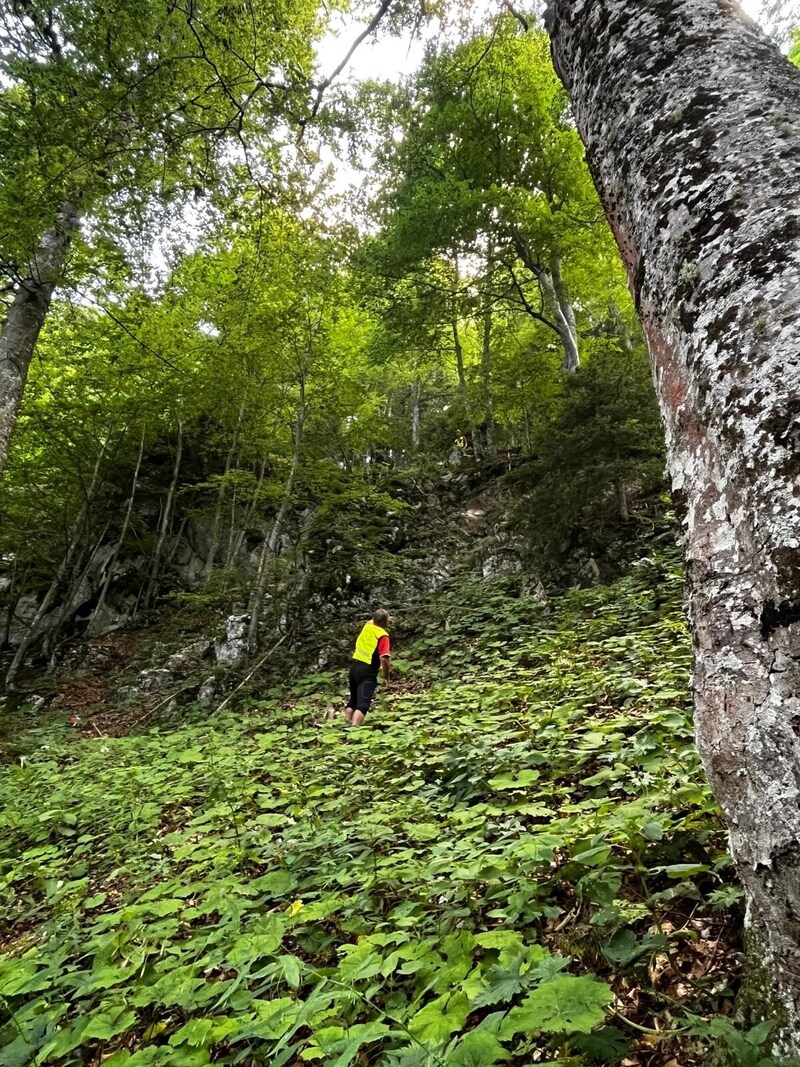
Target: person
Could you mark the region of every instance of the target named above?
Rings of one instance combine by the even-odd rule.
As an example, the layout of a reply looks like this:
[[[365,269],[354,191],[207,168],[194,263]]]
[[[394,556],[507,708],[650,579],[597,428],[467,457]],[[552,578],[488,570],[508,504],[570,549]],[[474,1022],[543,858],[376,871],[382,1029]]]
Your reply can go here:
[[[390,639],[386,627],[389,623],[389,613],[382,609],[375,612],[371,621],[365,623],[357,639],[349,671],[349,697],[344,714],[346,722],[354,726],[360,726],[366,717],[377,685],[379,672],[383,674],[383,679],[388,682],[390,675]]]

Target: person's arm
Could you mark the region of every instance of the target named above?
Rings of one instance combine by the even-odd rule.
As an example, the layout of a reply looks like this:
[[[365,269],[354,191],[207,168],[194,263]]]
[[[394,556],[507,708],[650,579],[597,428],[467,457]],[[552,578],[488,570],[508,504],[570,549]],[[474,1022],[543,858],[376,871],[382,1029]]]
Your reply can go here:
[[[388,682],[390,677],[390,640],[388,635],[385,634],[379,638],[378,645],[378,653],[380,657],[380,668],[385,682]]]

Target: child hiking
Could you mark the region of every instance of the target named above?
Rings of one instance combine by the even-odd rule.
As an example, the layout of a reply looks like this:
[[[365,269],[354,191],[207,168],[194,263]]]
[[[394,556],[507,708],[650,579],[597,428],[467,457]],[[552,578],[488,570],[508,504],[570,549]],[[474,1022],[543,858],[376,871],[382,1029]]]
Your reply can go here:
[[[384,682],[388,682],[390,675],[390,640],[386,627],[389,623],[389,613],[383,609],[376,611],[371,621],[365,623],[357,639],[349,670],[349,698],[344,714],[346,722],[356,727],[362,724],[369,710],[378,681],[378,673],[382,673]]]

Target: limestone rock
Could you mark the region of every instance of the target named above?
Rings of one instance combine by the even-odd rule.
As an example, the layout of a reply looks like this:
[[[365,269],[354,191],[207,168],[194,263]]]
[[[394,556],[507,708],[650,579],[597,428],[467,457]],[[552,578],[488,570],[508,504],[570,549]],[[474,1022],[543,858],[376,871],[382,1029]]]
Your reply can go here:
[[[212,675],[205,679],[199,688],[197,696],[198,703],[210,703],[214,698],[217,691],[217,679]]]
[[[226,620],[226,635],[224,640],[215,643],[215,654],[218,664],[229,667],[236,667],[245,661],[247,654],[247,631],[250,617],[246,615],[233,615]]]
[[[155,692],[163,690],[167,688],[174,683],[175,679],[172,671],[165,668],[148,668],[140,673],[138,677],[139,687],[142,692]]]
[[[176,651],[167,658],[166,665],[169,670],[176,671],[181,671],[205,658],[212,648],[212,642],[208,639],[202,638],[183,648]]]

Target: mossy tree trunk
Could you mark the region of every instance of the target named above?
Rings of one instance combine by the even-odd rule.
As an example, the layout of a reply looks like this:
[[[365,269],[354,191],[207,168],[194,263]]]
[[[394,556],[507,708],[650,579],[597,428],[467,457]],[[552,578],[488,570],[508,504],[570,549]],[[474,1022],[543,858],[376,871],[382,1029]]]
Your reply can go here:
[[[706,769],[730,828],[732,852],[747,893],[752,974],[760,974],[764,1008],[778,1023],[776,1052],[800,1053],[800,483],[800,127],[800,75],[733,0],[552,0],[547,15],[555,64],[570,93],[591,169],[621,250],[646,333],[666,430],[673,487],[684,512],[690,611],[694,638],[697,739]]]

